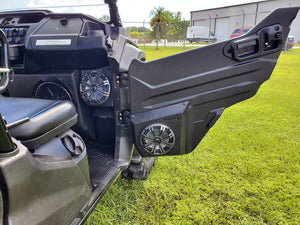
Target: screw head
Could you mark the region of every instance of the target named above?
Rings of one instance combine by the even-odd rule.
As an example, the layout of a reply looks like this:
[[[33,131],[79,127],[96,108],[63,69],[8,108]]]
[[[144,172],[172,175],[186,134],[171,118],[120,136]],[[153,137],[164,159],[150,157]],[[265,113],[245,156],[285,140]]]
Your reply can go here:
[[[281,33],[276,33],[275,37],[278,38],[282,37],[281,36]]]

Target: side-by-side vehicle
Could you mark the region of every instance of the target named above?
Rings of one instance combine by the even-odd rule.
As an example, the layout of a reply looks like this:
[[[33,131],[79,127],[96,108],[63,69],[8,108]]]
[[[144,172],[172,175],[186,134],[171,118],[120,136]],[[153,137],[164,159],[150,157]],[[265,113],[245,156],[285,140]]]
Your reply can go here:
[[[242,36],[150,62],[145,62],[145,54],[128,37],[119,17],[116,0],[105,0],[110,9],[110,21],[106,23],[87,15],[55,13],[47,10],[36,10],[5,12],[0,13],[0,37],[1,43],[0,88],[0,224],[83,224],[107,189],[122,172],[128,177],[146,178],[153,164],[155,156],[166,156],[187,154],[192,152],[221,115],[225,108],[255,95],[261,84],[269,78],[276,64],[284,42],[288,35],[291,23],[296,16],[299,8],[283,8],[275,10],[246,34]]]

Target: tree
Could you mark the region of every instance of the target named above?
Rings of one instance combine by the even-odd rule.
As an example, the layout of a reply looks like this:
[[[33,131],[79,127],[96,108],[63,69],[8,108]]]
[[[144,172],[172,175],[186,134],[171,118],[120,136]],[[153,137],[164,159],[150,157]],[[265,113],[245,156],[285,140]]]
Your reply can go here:
[[[160,32],[164,29],[162,29],[164,25],[165,27],[167,23],[168,25],[170,21],[170,16],[172,13],[168,11],[166,11],[164,7],[162,7],[158,6],[160,7],[155,7],[155,10],[151,10],[150,15],[151,16],[153,16],[150,21],[150,24],[153,30],[155,30],[156,42],[156,50],[158,50],[158,40],[159,42]]]
[[[103,15],[98,19],[105,22],[111,21],[110,20],[110,16],[108,15]]]
[[[140,27],[132,26],[130,27],[126,27],[127,32],[129,37],[133,39],[137,39],[138,43],[143,43],[145,41],[147,42],[151,42],[152,41],[151,30],[145,27]]]
[[[140,33],[146,33],[150,31],[148,28],[142,27],[130,26],[132,27],[126,27],[127,33],[128,33],[136,31]]]
[[[133,39],[143,39],[144,35],[144,34],[137,31],[133,31],[129,33],[128,32],[128,36]]]
[[[168,40],[183,40],[187,31],[187,29],[190,23],[189,21],[183,21],[182,17],[182,13],[178,11],[179,12],[172,13],[170,16],[170,24],[168,27],[167,36]]]

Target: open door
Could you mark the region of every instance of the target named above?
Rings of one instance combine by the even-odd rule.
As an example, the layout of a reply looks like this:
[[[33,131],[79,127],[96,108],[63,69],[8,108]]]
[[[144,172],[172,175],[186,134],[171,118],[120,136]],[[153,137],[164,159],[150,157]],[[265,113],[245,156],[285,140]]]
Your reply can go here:
[[[296,17],[299,7],[278,9],[269,14],[265,19],[246,34],[240,37],[182,53],[146,63],[136,60],[131,64],[129,73],[131,106],[130,113],[130,118],[133,125],[133,138],[136,146],[142,156],[177,155],[191,153],[208,131],[215,123],[221,115],[224,109],[234,104],[254,96],[262,83],[268,79],[272,73],[282,49],[283,44],[288,35],[291,22]]]

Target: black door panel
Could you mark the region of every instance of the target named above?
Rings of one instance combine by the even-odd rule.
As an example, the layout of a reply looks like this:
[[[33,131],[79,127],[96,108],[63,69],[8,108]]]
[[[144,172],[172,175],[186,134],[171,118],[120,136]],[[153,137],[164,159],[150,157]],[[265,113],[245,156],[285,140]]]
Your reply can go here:
[[[131,104],[131,120],[133,125],[135,144],[143,156],[158,155],[175,155],[188,153],[193,150],[221,115],[223,110],[231,105],[254,96],[261,84],[269,78],[276,64],[284,42],[288,34],[290,24],[298,12],[298,8],[285,8],[274,11],[260,23],[243,36],[230,40],[218,43],[146,63],[136,60],[132,64],[129,72]]]

